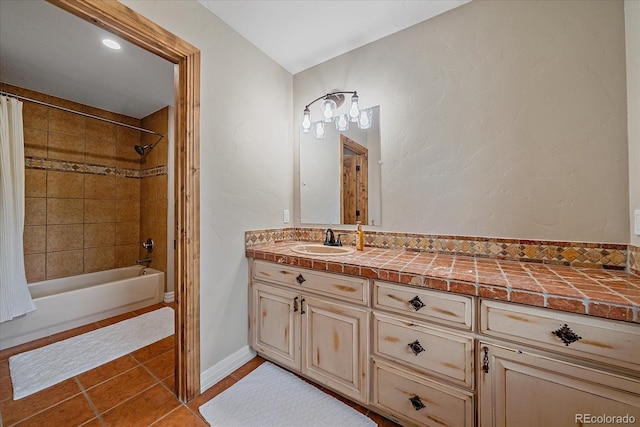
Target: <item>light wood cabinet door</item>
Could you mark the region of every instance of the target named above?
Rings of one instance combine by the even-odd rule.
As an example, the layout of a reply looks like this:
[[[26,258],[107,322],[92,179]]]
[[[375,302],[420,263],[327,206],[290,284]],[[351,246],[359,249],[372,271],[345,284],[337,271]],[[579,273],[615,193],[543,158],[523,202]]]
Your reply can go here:
[[[302,374],[307,376],[359,402],[367,403],[368,378],[366,374],[367,370],[368,326],[368,311],[364,309],[327,301],[309,296],[304,296],[301,302],[302,318]]]
[[[593,417],[633,417],[636,422],[640,422],[640,379],[627,377],[592,368],[571,363],[521,350],[491,344],[479,343],[479,411],[480,427],[508,427],[512,426],[527,427],[560,427],[576,425],[612,425],[617,423],[603,419],[604,423],[593,423]],[[621,426],[626,423],[618,422]]]
[[[300,294],[291,291],[255,282],[252,286],[253,290],[252,299],[251,340],[252,347],[258,352],[283,366],[296,370],[300,369],[300,353],[299,349],[300,335],[300,322],[299,317],[300,305]]]

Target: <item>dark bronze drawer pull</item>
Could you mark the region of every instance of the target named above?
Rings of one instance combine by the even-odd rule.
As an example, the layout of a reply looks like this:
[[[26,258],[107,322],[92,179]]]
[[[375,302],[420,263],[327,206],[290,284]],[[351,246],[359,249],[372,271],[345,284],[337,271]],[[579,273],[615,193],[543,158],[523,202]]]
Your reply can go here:
[[[570,329],[566,323],[560,329],[551,332],[563,341],[562,342],[567,346],[583,338],[579,336]]]
[[[419,396],[414,396],[410,398],[409,399],[414,409],[417,411],[426,407],[422,401],[420,400]]]
[[[296,312],[298,311],[298,297],[295,297],[293,301],[293,311]]]
[[[420,353],[426,350],[421,346],[421,345],[418,340],[417,340],[413,342],[408,344],[408,345],[416,356]]]
[[[419,296],[415,296],[414,298],[409,301],[409,302],[414,309],[416,311],[417,311],[426,306],[420,299]]]
[[[301,300],[300,308],[301,310],[301,314],[305,314],[306,313],[304,307],[305,300],[303,297]]]
[[[303,274],[299,274],[296,278],[296,280],[300,285],[307,280],[301,275]]]

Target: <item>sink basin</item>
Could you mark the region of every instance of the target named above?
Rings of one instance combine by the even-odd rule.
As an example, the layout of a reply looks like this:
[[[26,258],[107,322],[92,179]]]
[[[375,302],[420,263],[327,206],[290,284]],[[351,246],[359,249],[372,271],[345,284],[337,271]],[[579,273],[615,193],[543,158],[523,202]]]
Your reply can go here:
[[[332,256],[336,256],[353,254],[355,252],[355,248],[351,247],[339,246],[327,246],[320,244],[302,244],[292,248],[292,251],[297,253],[309,255]]]

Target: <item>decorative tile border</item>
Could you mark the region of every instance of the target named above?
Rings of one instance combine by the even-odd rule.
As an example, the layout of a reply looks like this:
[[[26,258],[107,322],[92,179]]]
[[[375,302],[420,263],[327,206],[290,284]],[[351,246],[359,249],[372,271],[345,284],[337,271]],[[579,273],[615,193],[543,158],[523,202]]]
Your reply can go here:
[[[105,175],[134,178],[142,178],[156,176],[167,175],[167,166],[159,166],[144,170],[120,168],[116,167],[59,160],[30,157],[25,157],[25,168],[46,170],[66,172],[72,172],[85,173],[99,175]]]
[[[640,276],[640,247],[632,245],[629,245],[628,250],[629,262],[628,260],[629,270],[632,273]]]
[[[593,267],[623,270],[627,268],[627,244],[541,241],[535,240],[505,239],[465,236],[428,235],[413,233],[401,233],[365,231],[365,246],[387,249],[398,249],[475,257],[540,263],[578,267]],[[323,241],[325,229],[313,228],[288,228],[250,231],[245,234],[246,247],[272,243],[284,240],[307,241]],[[351,230],[334,229],[334,234],[343,233],[342,242],[346,245],[355,245],[355,231]]]

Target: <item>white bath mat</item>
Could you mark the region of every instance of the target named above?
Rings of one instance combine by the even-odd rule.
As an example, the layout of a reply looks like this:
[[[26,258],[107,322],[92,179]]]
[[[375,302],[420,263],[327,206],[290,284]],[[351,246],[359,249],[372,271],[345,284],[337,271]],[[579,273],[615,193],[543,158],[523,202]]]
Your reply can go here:
[[[13,356],[9,360],[10,373],[14,392],[14,400],[27,396],[125,355],[174,334],[174,309],[167,307],[166,307],[108,326],[40,348]]]
[[[332,427],[343,426],[347,427],[368,426],[377,426],[375,422],[357,411],[300,379],[291,373],[268,362],[265,362],[252,372],[225,391],[200,407],[199,411],[212,427],[250,427],[254,426],[269,427],[318,427],[323,426]]]

